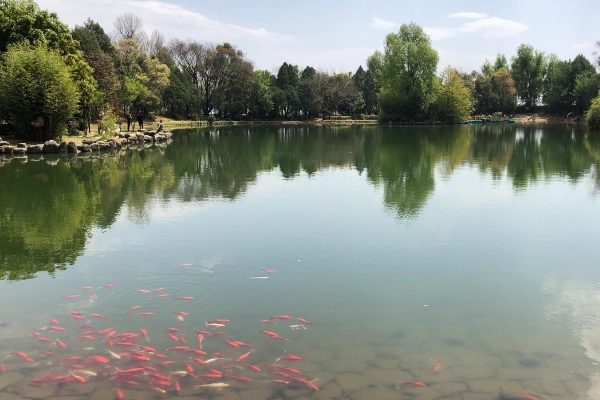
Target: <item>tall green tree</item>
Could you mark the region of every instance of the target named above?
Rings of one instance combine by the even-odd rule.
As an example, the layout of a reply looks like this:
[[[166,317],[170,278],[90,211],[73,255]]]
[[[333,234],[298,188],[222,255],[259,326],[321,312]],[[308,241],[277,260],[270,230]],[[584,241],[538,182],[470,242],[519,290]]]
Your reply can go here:
[[[59,138],[65,131],[67,121],[73,116],[77,108],[79,94],[76,85],[73,81],[70,70],[61,56],[57,51],[51,51],[40,45],[32,48],[27,45],[12,45],[3,56],[3,62],[0,66],[0,103],[3,114],[11,117],[20,133],[24,136],[32,140],[40,139],[36,137],[36,132],[30,123],[39,119],[43,122],[41,129],[42,135],[41,139],[51,139]]]
[[[282,106],[282,112],[286,117],[291,115],[297,111],[300,105],[300,99],[298,91],[298,87],[300,82],[299,69],[297,65],[288,64],[287,62],[284,62],[278,71],[276,82],[276,86],[284,92],[286,101]]]
[[[430,114],[432,118],[445,122],[459,122],[468,118],[472,111],[472,107],[470,91],[464,84],[462,79],[457,71],[450,67],[446,67],[442,72],[439,78],[436,82],[434,92],[434,99],[431,105]]]
[[[415,24],[403,24],[397,34],[392,33],[387,35],[385,42],[385,48],[382,81],[382,87],[379,99],[382,120],[419,120],[425,117],[426,110],[433,88],[438,59],[438,54],[431,46],[431,41],[429,37],[421,27]]]
[[[511,73],[515,83],[519,100],[527,107],[535,106],[540,99],[542,92],[546,66],[544,53],[536,50],[530,45],[526,44],[522,44],[518,47],[516,56],[512,57],[511,69]]]
[[[273,78],[272,74],[266,70],[258,70],[254,72],[255,77],[254,78],[252,92],[252,104],[250,112],[252,116],[259,119],[268,117],[273,107],[273,92],[271,86],[271,82]]]

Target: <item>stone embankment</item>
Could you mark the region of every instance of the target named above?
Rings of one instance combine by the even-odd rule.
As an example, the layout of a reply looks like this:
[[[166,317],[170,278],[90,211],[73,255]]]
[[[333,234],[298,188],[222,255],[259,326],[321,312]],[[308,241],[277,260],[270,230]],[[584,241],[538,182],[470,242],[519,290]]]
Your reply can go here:
[[[104,151],[116,150],[129,145],[133,145],[161,143],[169,141],[173,134],[169,131],[158,133],[151,131],[145,132],[131,133],[119,133],[117,137],[112,138],[105,140],[83,140],[80,145],[73,141],[57,143],[55,140],[49,140],[42,144],[33,144],[19,143],[16,145],[12,145],[7,141],[0,139],[0,154],[7,156],[21,156],[39,154],[65,154],[92,153]]]

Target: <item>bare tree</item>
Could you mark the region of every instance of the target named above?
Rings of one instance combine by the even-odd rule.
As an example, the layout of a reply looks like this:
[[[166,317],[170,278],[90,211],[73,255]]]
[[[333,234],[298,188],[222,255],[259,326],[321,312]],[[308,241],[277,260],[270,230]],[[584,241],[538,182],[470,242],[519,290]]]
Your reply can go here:
[[[165,48],[165,40],[163,35],[156,28],[152,33],[148,41],[148,51],[149,55],[153,57],[157,56],[162,49]]]
[[[169,45],[169,51],[171,56],[184,72],[188,73],[192,78],[194,85],[199,86],[200,84],[199,80],[203,65],[207,55],[208,46],[196,41],[184,41],[177,39],[173,39]]]
[[[141,18],[131,13],[128,12],[119,16],[118,16],[114,22],[115,36],[115,42],[125,39],[136,39],[141,46],[147,36],[143,30],[143,22]]]

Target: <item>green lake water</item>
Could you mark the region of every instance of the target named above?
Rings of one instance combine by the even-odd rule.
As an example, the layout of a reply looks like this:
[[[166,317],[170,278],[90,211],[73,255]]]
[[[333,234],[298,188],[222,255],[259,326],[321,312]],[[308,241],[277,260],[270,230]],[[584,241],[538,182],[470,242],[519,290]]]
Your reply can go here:
[[[433,399],[498,400],[501,387],[540,399],[599,399],[600,390],[600,141],[571,126],[505,127],[240,127],[176,131],[172,144],[90,157],[50,156],[0,160],[0,365],[0,399],[113,399],[119,386],[125,399],[200,398],[215,399]],[[229,337],[203,334],[202,354],[165,349],[180,345],[200,350],[195,330],[226,333]],[[229,346],[224,339],[254,346],[244,362],[236,360],[251,348]],[[260,321],[280,314],[293,318],[268,325]],[[139,333],[143,328],[150,337],[117,338],[120,333]],[[205,326],[210,319],[229,319],[224,327]],[[176,328],[175,338],[186,338],[186,345],[167,336],[168,328]],[[201,384],[229,383],[222,391]],[[300,356],[300,361],[275,360],[290,354]],[[60,331],[43,329],[53,325],[48,319],[57,319]],[[121,376],[123,369],[144,369],[139,372]],[[91,323],[72,319],[73,310]],[[284,340],[273,339],[259,330],[273,332]],[[140,350],[139,345],[154,347],[155,353]],[[43,344],[31,331],[53,342]],[[168,376],[166,384],[151,374]],[[315,324],[302,326],[298,316]],[[69,371],[87,380],[78,383]],[[182,322],[174,312],[186,312]],[[10,352],[25,352],[30,360]]]

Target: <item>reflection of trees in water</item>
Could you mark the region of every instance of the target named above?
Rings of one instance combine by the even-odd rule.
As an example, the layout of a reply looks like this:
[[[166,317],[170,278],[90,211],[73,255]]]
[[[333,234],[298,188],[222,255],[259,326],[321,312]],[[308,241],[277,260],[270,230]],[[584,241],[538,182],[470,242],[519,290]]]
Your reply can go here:
[[[38,270],[52,271],[73,262],[83,250],[91,227],[109,228],[126,205],[129,218],[140,223],[147,221],[150,200],[157,197],[165,201],[175,197],[184,201],[203,201],[216,197],[234,200],[244,194],[260,173],[278,169],[285,179],[293,179],[303,172],[310,176],[326,168],[354,168],[372,184],[383,187],[385,206],[401,218],[415,218],[435,190],[435,173],[450,177],[456,168],[468,164],[497,179],[506,174],[517,190],[546,177],[562,176],[576,183],[586,173],[593,171],[599,188],[600,139],[572,133],[569,128],[547,126],[543,135],[537,129],[508,126],[417,128],[344,126],[322,127],[290,126],[252,128],[235,127],[196,131],[179,131],[175,142],[162,151],[146,150],[124,152],[117,157],[97,159],[93,162],[80,159],[51,167],[43,163],[19,163],[14,161],[0,168],[0,205],[5,212],[0,215],[0,277],[16,278],[31,277]]]

